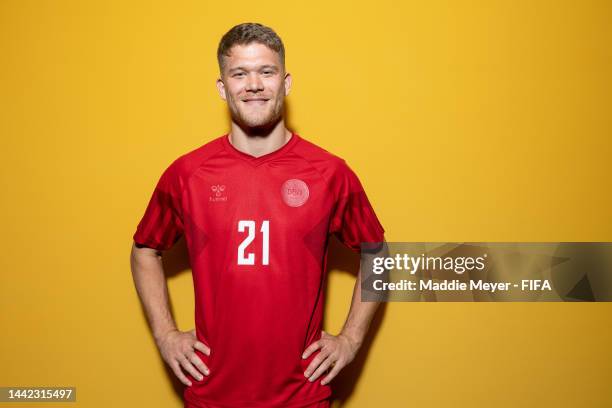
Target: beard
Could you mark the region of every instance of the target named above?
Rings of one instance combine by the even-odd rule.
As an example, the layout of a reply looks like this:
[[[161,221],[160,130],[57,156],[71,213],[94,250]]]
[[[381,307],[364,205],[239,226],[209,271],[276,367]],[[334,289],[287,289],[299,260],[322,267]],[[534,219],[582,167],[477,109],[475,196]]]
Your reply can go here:
[[[253,131],[264,131],[273,127],[279,122],[282,117],[284,106],[284,102],[282,97],[277,97],[267,101],[264,107],[260,109],[250,109],[240,100],[236,100],[232,99],[228,101],[231,116],[233,121],[237,123],[241,128]],[[266,106],[269,104],[273,106]]]

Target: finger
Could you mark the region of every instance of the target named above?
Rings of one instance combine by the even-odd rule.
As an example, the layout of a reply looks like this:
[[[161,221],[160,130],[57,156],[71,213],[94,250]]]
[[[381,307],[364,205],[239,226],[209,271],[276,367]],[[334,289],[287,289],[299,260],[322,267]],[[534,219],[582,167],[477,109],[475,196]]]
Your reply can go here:
[[[309,357],[312,353],[322,347],[322,343],[319,339],[319,341],[316,341],[309,346],[304,352],[302,356],[303,359],[305,359]]]
[[[203,375],[197,371],[193,365],[189,362],[185,356],[182,356],[178,358],[181,365],[181,367],[195,378],[198,380],[202,380],[203,379]]]
[[[185,376],[180,367],[180,365],[178,361],[177,360],[173,360],[172,364],[170,365],[174,373],[179,380],[184,384],[188,386],[192,385],[191,381]]]
[[[210,356],[210,348],[203,343],[199,341],[196,341],[193,346],[196,349],[204,353],[205,355]]]
[[[329,353],[325,351],[321,351],[310,363],[304,373],[305,377],[310,377],[315,370],[329,355]]]
[[[331,365],[332,363],[332,357],[330,356],[324,360],[309,378],[309,381],[312,382],[319,378],[322,374],[326,372]]]
[[[209,374],[209,370],[208,368],[203,362],[195,353],[190,353],[187,358],[190,362],[197,368],[199,372],[204,373],[202,374],[207,375]]]
[[[339,362],[341,361],[337,361],[327,376],[325,376],[321,382],[322,385],[325,385],[332,381],[340,371],[343,367],[344,365]]]

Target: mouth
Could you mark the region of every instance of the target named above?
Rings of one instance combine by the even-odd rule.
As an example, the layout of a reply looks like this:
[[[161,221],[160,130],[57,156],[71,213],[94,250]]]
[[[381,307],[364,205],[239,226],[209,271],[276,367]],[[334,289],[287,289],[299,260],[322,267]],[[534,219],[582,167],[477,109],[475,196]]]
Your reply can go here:
[[[268,100],[269,102],[269,98],[250,98],[248,99],[244,99],[241,101],[245,103],[248,105],[264,105]]]

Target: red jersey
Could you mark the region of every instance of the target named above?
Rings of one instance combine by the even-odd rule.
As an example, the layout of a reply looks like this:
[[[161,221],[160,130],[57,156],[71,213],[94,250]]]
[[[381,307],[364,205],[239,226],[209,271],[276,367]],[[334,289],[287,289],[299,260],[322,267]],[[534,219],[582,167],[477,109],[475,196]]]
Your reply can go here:
[[[382,242],[384,232],[356,175],[343,160],[293,133],[289,141],[275,151],[257,158],[235,149],[226,134],[176,159],[163,173],[133,237],[136,243],[160,250],[167,250],[184,234],[193,274],[195,298],[195,323],[197,338],[211,349],[210,357],[195,351],[210,369],[210,375],[199,381],[186,374],[194,385],[185,388],[184,397],[190,405],[232,407],[300,407],[328,398],[331,393],[329,385],[320,385],[321,377],[311,384],[303,373],[317,352],[304,361],[301,357],[306,348],[321,337],[328,239],[332,233],[354,251],[360,251],[360,242]]]

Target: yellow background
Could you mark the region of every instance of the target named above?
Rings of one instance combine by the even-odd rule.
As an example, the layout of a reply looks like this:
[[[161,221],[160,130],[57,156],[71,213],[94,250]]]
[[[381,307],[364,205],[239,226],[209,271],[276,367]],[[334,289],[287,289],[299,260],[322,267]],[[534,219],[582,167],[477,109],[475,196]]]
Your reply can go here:
[[[342,1],[268,2],[55,1],[0,1],[0,112],[2,201],[0,308],[0,386],[77,386],[77,407],[182,407],[151,339],[132,282],[128,259],[132,235],[161,172],[174,158],[224,133],[228,127],[227,109],[216,93],[216,46],[222,34],[237,22],[258,21],[275,28],[286,44],[288,69],[295,79],[289,100],[289,125],[302,136],[345,158],[359,175],[391,241],[612,241],[612,202],[609,177],[612,169],[611,2],[602,1],[486,1],[366,2]],[[394,303],[388,305],[354,390],[342,407],[575,407],[611,407],[612,304],[532,303]],[[353,280],[349,273],[336,272],[330,278],[326,329],[339,330],[348,310]],[[189,271],[172,276],[169,283],[176,318],[181,329],[193,328],[193,295]]]

